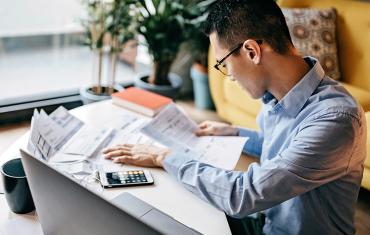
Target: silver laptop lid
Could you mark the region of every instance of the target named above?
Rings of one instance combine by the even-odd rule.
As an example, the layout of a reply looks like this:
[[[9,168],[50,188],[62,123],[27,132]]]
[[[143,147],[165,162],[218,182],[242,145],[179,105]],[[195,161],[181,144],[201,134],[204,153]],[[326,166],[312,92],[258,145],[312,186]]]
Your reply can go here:
[[[25,151],[21,150],[22,160],[41,225],[45,235],[86,235],[147,234],[163,234],[156,229],[142,221],[134,215],[117,207],[93,192],[83,187],[76,182],[51,167],[41,160],[35,158]]]

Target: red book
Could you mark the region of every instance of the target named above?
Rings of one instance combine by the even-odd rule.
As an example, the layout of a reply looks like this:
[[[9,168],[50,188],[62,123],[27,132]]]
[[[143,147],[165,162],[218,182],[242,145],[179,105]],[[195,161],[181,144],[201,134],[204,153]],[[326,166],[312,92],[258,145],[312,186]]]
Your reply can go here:
[[[112,94],[112,99],[114,104],[118,105],[133,111],[152,117],[156,115],[159,111],[167,105],[172,102],[172,99],[161,95],[134,87],[131,87],[119,92],[117,92]]]

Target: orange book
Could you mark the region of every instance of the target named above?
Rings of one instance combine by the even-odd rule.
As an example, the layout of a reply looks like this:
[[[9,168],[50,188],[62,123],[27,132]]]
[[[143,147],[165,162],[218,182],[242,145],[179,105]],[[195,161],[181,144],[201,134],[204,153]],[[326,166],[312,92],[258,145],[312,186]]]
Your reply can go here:
[[[144,90],[135,87],[131,87],[119,92],[117,92],[112,94],[112,99],[114,104],[118,105],[133,111],[152,117],[156,115],[159,111],[167,105],[172,102],[172,99],[155,93]]]

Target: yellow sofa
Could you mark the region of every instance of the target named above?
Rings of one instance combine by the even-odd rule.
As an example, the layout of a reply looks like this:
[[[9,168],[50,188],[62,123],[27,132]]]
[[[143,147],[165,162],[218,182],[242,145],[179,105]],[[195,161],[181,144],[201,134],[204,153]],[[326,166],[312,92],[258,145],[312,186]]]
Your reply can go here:
[[[352,0],[279,0],[278,3],[281,7],[292,8],[304,8],[308,7],[315,8],[324,8],[335,7],[338,15],[337,22],[338,53],[342,77],[341,81],[346,88],[351,93],[367,112],[368,128],[368,132],[370,136],[370,40],[370,3]],[[261,102],[252,99],[246,92],[241,89],[237,83],[223,78],[223,76],[211,66],[209,66],[209,83],[211,92],[216,108],[217,112],[220,117],[233,124],[251,128],[257,128],[255,120],[261,106]],[[368,138],[368,156],[365,163],[365,171],[362,186],[370,190],[370,138]],[[216,62],[211,49],[209,55],[209,64],[212,65]]]

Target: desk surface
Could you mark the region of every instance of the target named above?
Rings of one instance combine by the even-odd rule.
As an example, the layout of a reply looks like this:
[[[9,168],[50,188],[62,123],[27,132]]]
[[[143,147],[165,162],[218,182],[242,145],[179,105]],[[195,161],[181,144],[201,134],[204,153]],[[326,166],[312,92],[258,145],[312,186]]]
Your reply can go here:
[[[150,168],[152,174],[155,181],[155,185],[147,186],[108,189],[102,190],[100,186],[96,183],[88,186],[95,188],[104,198],[111,199],[123,192],[129,192],[171,216],[177,220],[192,228],[204,234],[214,235],[219,234],[225,235],[231,233],[224,213],[213,207],[200,199],[185,189],[162,169]],[[26,215],[17,215],[11,212],[8,207],[4,195],[0,195],[0,235],[2,231],[4,235],[17,234],[42,234],[41,226],[34,212]],[[92,125],[101,126],[108,121],[106,118],[119,112],[126,112],[123,109],[111,104],[111,101],[104,101],[80,107],[70,111],[74,115],[86,123]],[[25,134],[12,145],[0,158],[0,164],[18,155],[20,145],[24,147],[29,135]],[[250,162],[251,158],[241,157],[236,168],[237,170],[245,170]],[[140,169],[134,166],[122,165],[122,169]],[[19,231],[22,226],[25,230]]]

